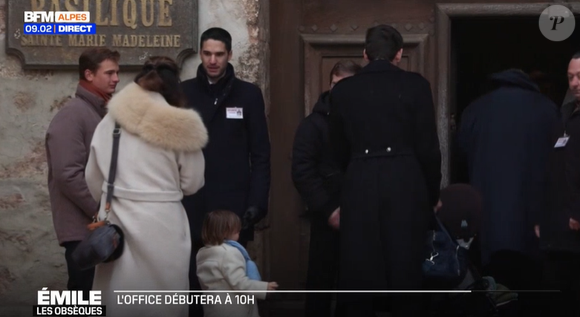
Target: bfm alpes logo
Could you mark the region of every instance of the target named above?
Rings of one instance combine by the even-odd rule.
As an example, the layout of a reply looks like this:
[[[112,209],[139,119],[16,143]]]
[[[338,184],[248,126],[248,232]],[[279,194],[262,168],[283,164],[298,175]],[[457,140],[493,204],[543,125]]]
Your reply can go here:
[[[31,35],[60,35],[67,34],[71,35],[88,34],[96,34],[96,23],[90,23],[90,12],[86,11],[24,11],[24,34]]]
[[[88,298],[85,298],[83,291],[69,290],[60,291],[56,290],[49,290],[44,286],[42,290],[38,291],[37,300],[37,305],[33,305],[33,316],[106,316],[106,307],[101,302],[101,291],[97,290],[88,292]]]

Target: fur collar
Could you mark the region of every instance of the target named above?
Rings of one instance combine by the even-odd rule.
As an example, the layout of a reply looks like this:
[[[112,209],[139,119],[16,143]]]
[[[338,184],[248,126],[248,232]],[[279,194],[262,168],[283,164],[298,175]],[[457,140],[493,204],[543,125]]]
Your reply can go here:
[[[191,109],[181,109],[169,105],[159,93],[148,91],[133,82],[125,87],[110,100],[107,106],[110,114],[119,124],[124,129],[130,133],[137,135],[149,143],[169,150],[190,152],[200,150],[207,144],[208,138],[207,130],[199,114]]]

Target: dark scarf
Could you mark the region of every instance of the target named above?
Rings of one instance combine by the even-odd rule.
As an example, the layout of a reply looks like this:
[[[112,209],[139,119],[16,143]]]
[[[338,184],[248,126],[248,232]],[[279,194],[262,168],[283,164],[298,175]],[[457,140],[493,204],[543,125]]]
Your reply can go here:
[[[199,65],[197,72],[198,83],[214,98],[224,99],[229,93],[233,84],[235,77],[234,69],[232,65],[228,62],[224,76],[216,82],[212,84],[209,83],[209,79],[205,70],[202,64]]]

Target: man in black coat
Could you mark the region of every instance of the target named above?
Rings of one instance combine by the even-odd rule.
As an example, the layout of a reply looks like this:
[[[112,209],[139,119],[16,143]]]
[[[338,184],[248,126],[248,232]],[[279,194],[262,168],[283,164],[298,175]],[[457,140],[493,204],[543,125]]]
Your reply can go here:
[[[563,293],[550,295],[550,312],[544,312],[546,316],[580,316],[580,308],[577,303],[580,296],[580,151],[580,52],[574,55],[569,64],[568,71],[569,87],[575,98],[562,107],[562,125],[558,125],[553,144],[554,150],[551,156],[549,174],[549,207],[544,210],[540,230],[540,246],[546,253],[544,265],[544,286],[548,289],[561,290]]]
[[[338,229],[340,188],[342,181],[342,173],[334,161],[328,138],[328,127],[329,103],[330,90],[321,94],[310,115],[301,122],[296,132],[294,141],[292,159],[292,178],[295,186],[306,204],[311,222],[308,270],[306,288],[310,290],[322,290],[335,288],[338,271],[339,239]],[[332,293],[307,293],[306,298],[305,309],[307,317],[331,317],[331,309]],[[342,79],[353,75],[360,70],[361,66],[349,60],[336,62],[330,74],[330,89]]]
[[[187,100],[187,105],[200,113],[209,133],[209,142],[204,150],[205,162],[205,185],[199,192],[192,196],[184,198],[183,203],[189,218],[192,241],[192,254],[190,268],[190,283],[192,289],[199,289],[195,261],[197,251],[201,246],[201,227],[206,214],[212,210],[225,209],[236,213],[243,221],[243,229],[240,235],[240,243],[244,245],[253,238],[253,226],[266,215],[268,208],[270,181],[270,144],[264,102],[260,88],[255,85],[236,78],[233,67],[229,62],[232,56],[232,37],[226,30],[219,28],[210,28],[201,35],[200,44],[200,54],[202,62],[197,71],[197,77],[183,82],[182,87]]]
[[[549,98],[541,93],[537,85],[521,70],[511,69],[491,76],[497,88],[472,102],[463,113],[458,134],[460,148],[466,157],[468,164],[470,184],[481,192],[484,204],[480,232],[481,254],[484,274],[492,276],[500,283],[513,290],[539,289],[540,275],[538,240],[535,234],[535,228],[539,223],[540,212],[546,207],[547,183],[546,173],[548,165],[548,158],[553,148],[553,132],[559,121],[558,108]],[[519,302],[523,310],[532,314],[538,311],[532,307],[536,302],[531,293],[521,293]]]
[[[329,138],[337,160],[345,174],[341,193],[340,214],[340,249],[339,288],[348,290],[419,289],[423,287],[422,263],[425,259],[426,234],[432,219],[434,207],[438,206],[441,176],[441,159],[432,94],[429,82],[419,74],[405,71],[396,66],[402,55],[403,38],[397,30],[387,25],[380,25],[367,30],[364,57],[370,62],[359,73],[338,83],[331,92]],[[346,316],[374,316],[373,301],[376,294],[350,294],[339,299],[346,304]],[[392,316],[423,316],[423,305],[413,297],[404,295],[392,300]]]

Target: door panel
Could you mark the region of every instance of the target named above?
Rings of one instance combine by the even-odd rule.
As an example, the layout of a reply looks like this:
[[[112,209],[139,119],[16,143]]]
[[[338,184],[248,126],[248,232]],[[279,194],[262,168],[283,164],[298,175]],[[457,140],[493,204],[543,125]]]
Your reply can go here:
[[[304,43],[304,84],[305,117],[309,114],[316,101],[321,93],[328,90],[330,81],[329,74],[335,63],[342,59],[350,59],[362,65],[366,65],[366,61],[362,58],[364,46],[364,35],[302,35],[302,39]],[[404,39],[403,55],[399,67],[403,69],[420,73],[424,75],[424,64],[423,60],[425,47],[425,43],[428,38],[428,34],[413,34],[409,35],[403,35]]]

